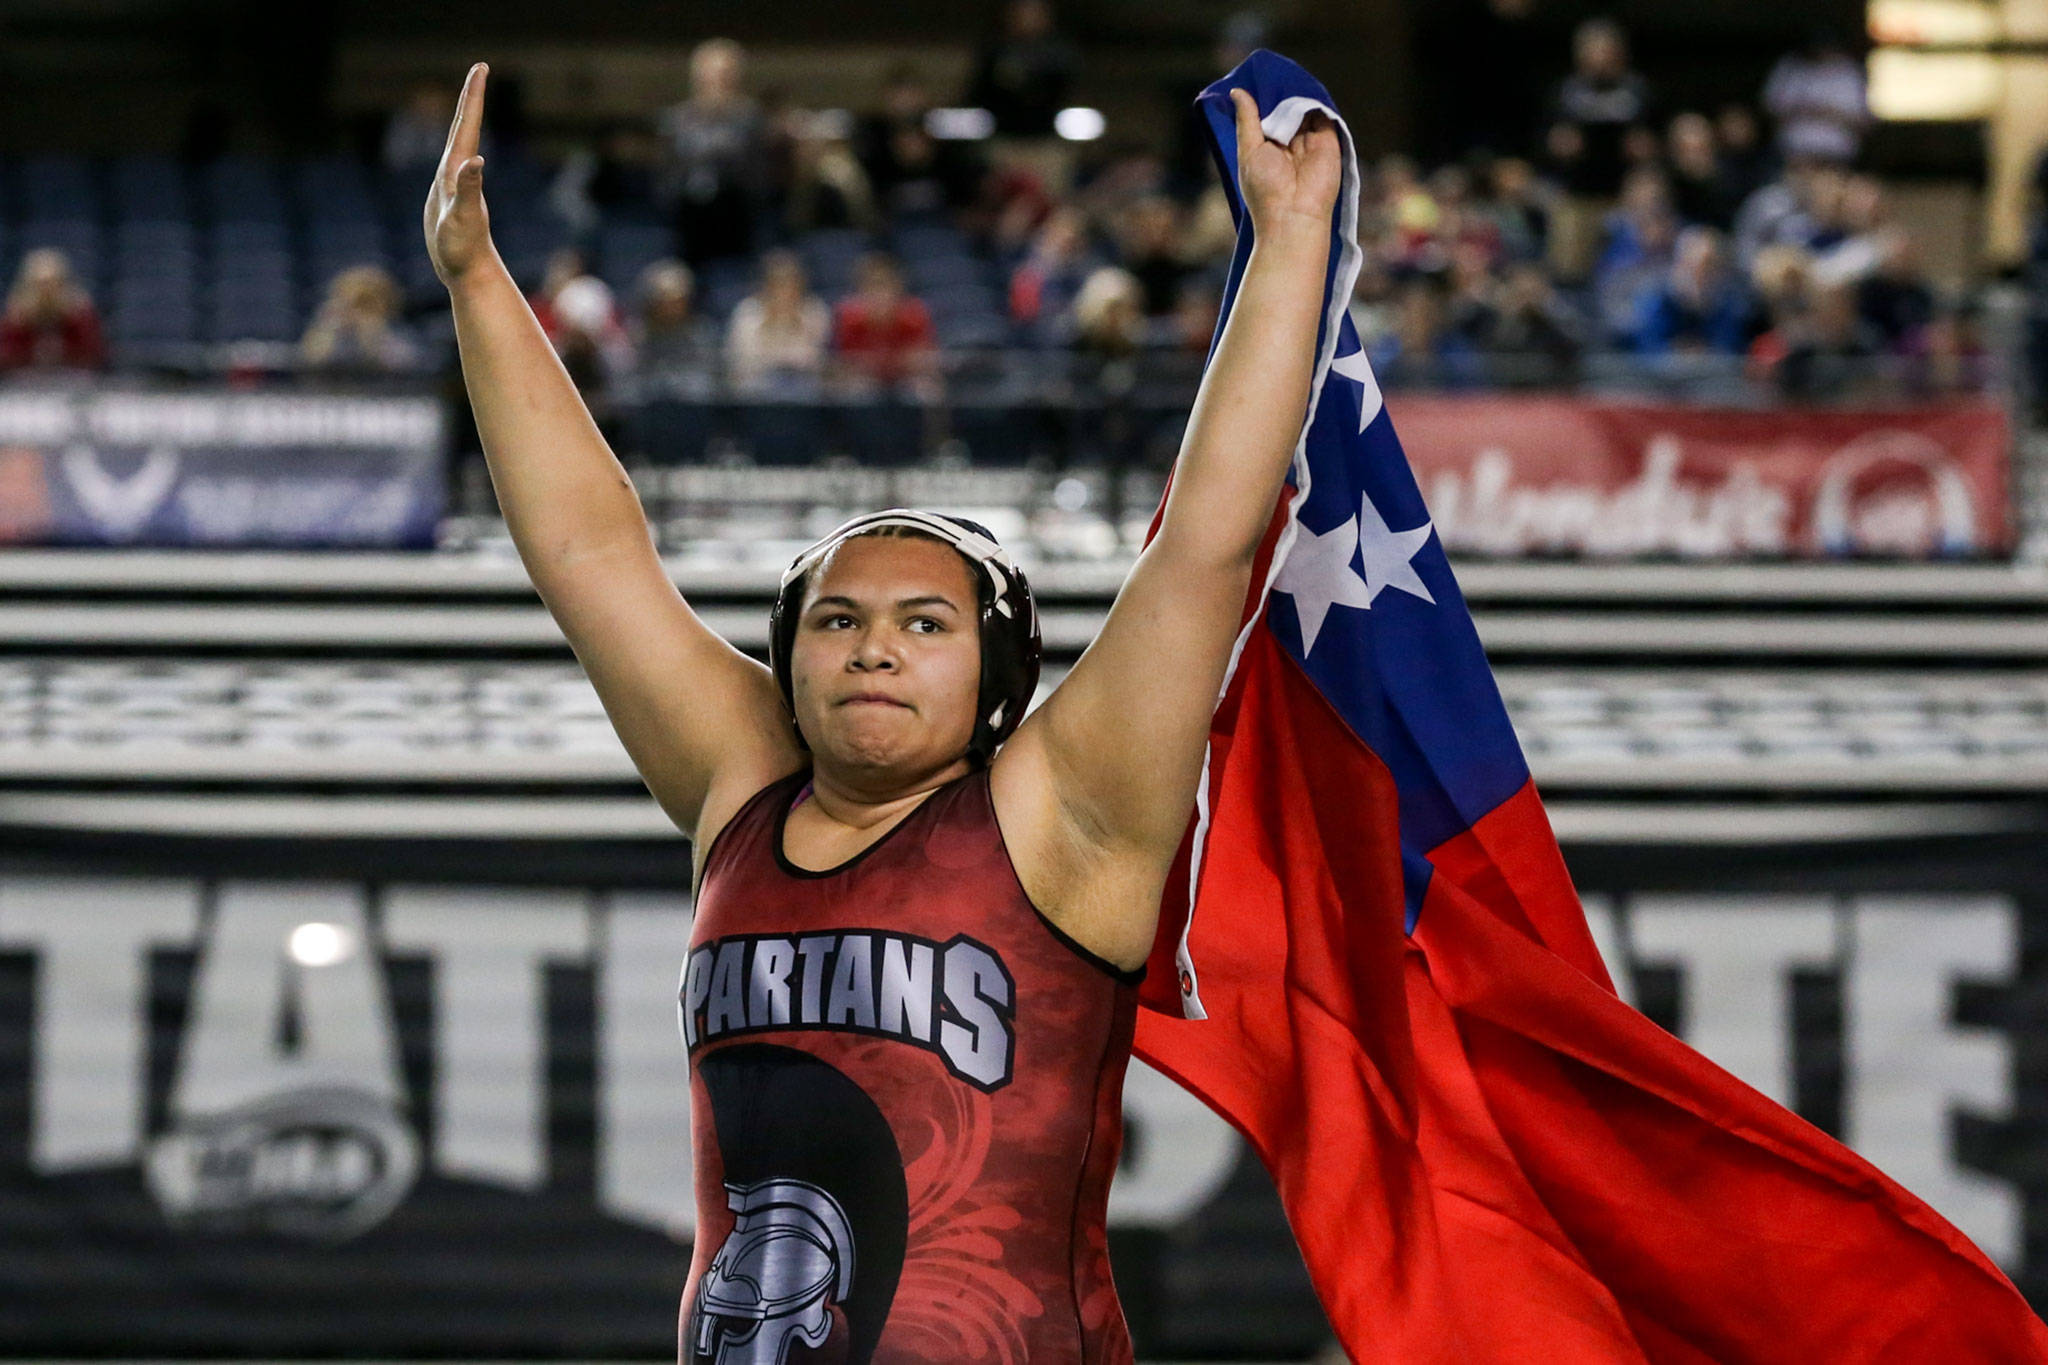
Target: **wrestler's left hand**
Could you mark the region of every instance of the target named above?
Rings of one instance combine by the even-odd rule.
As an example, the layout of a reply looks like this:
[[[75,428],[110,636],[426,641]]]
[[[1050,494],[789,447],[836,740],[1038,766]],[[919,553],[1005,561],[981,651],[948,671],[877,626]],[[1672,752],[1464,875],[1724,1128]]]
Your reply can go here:
[[[1234,87],[1230,92],[1235,112],[1240,191],[1258,234],[1307,221],[1326,233],[1342,180],[1340,142],[1334,123],[1320,111],[1308,112],[1291,141],[1284,146],[1267,138],[1261,126],[1256,102],[1248,91]]]

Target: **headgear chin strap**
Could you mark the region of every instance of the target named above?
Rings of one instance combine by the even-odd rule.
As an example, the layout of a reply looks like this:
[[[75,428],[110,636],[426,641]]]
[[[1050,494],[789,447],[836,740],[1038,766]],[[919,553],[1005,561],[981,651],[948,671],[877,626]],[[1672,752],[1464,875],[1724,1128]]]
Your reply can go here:
[[[1016,730],[1035,691],[1042,659],[1042,643],[1034,600],[1027,580],[987,527],[963,517],[908,508],[895,508],[855,517],[801,553],[783,574],[771,617],[770,664],[787,708],[795,715],[791,658],[807,577],[824,558],[845,541],[885,527],[903,527],[925,533],[954,547],[974,567],[978,590],[982,665],[975,727],[968,754],[981,767],[990,762],[998,746]],[[809,748],[799,729],[798,742]]]

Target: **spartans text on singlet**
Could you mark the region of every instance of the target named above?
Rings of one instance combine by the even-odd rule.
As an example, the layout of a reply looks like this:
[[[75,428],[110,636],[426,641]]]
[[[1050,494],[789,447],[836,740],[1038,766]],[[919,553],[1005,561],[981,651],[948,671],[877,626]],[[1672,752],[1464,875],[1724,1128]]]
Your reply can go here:
[[[689,956],[683,984],[683,1027],[686,1046],[766,1030],[819,1029],[896,1039],[937,1055],[951,1074],[989,1092],[1010,1082],[1014,1049],[1015,984],[994,950],[962,934],[942,943],[882,929],[791,935],[734,935],[697,947]]]

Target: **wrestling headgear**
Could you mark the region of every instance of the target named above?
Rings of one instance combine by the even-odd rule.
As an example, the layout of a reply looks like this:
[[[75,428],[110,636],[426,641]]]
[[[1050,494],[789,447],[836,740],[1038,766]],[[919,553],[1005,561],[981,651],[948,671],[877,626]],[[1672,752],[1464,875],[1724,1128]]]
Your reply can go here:
[[[795,715],[791,657],[808,573],[843,541],[883,527],[898,526],[916,530],[953,546],[973,567],[978,588],[982,662],[976,724],[968,751],[978,766],[986,766],[1001,743],[1016,729],[1035,691],[1040,670],[1042,644],[1034,600],[1025,577],[986,527],[963,517],[897,507],[853,518],[799,555],[782,576],[771,618],[770,664],[787,707]]]

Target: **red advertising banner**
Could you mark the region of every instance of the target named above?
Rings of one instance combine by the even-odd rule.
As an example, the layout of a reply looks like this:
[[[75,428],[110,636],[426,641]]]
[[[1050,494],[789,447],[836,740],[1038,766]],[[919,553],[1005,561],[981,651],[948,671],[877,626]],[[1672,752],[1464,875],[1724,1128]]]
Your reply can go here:
[[[1598,556],[1761,557],[1877,556],[1931,558],[2009,552],[2013,539],[2009,486],[2010,425],[2004,409],[1985,401],[1892,410],[1738,410],[1656,406],[1549,396],[1458,397],[1395,395],[1389,407],[1439,533],[1450,550],[1493,555],[1560,553]]]

